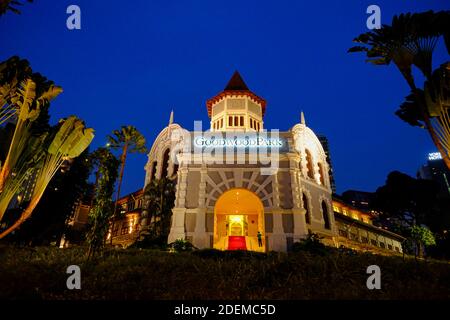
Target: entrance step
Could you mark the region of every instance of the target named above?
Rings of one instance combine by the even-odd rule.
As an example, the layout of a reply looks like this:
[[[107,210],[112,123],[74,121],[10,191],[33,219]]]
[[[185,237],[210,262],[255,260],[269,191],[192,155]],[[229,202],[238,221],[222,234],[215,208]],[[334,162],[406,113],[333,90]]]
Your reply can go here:
[[[228,239],[228,250],[247,250],[245,236],[229,236]]]

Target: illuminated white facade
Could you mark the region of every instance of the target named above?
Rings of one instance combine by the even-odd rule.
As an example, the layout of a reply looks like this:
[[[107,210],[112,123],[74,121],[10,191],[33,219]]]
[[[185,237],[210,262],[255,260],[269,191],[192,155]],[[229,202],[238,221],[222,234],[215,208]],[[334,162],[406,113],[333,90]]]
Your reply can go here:
[[[315,134],[306,124],[303,114],[299,117],[300,121],[286,132],[269,132],[264,127],[265,101],[250,91],[236,72],[225,89],[206,103],[210,121],[210,131],[187,131],[173,121],[173,114],[168,126],[162,130],[156,139],[148,155],[145,184],[165,176],[177,180],[176,197],[169,240],[187,239],[199,248],[231,249],[235,241],[242,241],[237,246],[256,251],[287,251],[293,243],[307,236],[310,231],[322,236],[324,242],[334,246],[337,233],[334,220],[328,162],[322,146]],[[218,146],[232,144],[235,152],[232,157],[218,162]],[[270,154],[270,163],[261,160],[264,153]],[[199,145],[207,148],[200,153],[195,150]],[[268,144],[271,148],[269,152],[264,148]]]

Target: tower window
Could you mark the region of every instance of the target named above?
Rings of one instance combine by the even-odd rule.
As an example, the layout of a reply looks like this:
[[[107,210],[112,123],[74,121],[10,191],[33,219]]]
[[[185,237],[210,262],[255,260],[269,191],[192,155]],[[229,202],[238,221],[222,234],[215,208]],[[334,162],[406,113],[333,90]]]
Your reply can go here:
[[[322,212],[324,221],[324,225],[325,229],[331,229],[329,217],[328,212],[328,208],[325,202],[326,201],[322,201]]]
[[[244,125],[244,117],[242,116],[240,116],[240,126],[243,127]]]
[[[236,115],[234,118],[234,126],[237,127],[238,125],[238,118]]]
[[[309,150],[307,149],[305,149],[306,156],[307,172],[307,176],[312,179],[314,179],[314,171],[313,167],[312,156]]]
[[[323,165],[322,163],[318,163],[320,177],[320,181],[321,185],[325,186],[325,181],[324,170]]]
[[[168,173],[169,161],[170,153],[170,149],[167,149],[164,153],[163,158],[162,171],[161,178],[163,178],[167,177]]]
[[[311,220],[309,207],[308,204],[308,200],[306,194],[303,193],[303,198],[302,196],[303,204],[303,208],[306,210],[305,215],[305,219],[307,224],[310,224]]]
[[[233,126],[233,118],[234,117],[230,116],[228,118],[228,125],[229,127]]]

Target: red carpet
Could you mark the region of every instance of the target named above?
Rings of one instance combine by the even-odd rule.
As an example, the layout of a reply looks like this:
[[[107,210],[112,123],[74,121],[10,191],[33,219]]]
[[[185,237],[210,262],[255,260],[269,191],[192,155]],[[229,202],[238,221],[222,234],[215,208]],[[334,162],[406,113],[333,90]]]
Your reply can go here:
[[[246,245],[245,236],[229,236],[228,250],[246,250]]]

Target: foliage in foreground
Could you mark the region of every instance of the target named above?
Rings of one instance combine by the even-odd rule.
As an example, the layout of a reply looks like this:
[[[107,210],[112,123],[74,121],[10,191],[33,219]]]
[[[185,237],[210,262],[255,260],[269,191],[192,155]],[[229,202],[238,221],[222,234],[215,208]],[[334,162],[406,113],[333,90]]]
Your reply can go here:
[[[400,257],[387,257],[330,250],[327,255],[316,255],[303,251],[287,254],[271,252],[266,254],[245,252],[220,252],[216,250],[200,250],[189,253],[172,253],[150,250],[129,249],[125,250],[106,250],[102,257],[86,262],[83,248],[60,249],[52,248],[0,248],[1,263],[0,268],[0,299],[223,299],[450,299],[450,265],[446,263],[416,262],[412,259],[404,260]],[[73,264],[80,265],[82,274],[81,290],[66,290],[66,267]],[[382,273],[381,290],[368,290],[366,286],[366,267],[374,264],[380,266]]]

